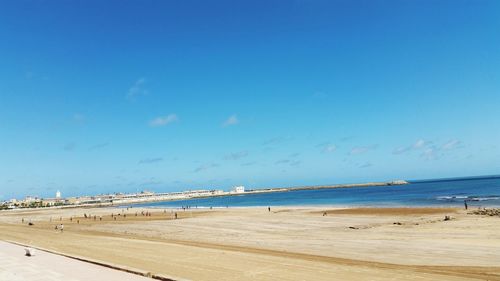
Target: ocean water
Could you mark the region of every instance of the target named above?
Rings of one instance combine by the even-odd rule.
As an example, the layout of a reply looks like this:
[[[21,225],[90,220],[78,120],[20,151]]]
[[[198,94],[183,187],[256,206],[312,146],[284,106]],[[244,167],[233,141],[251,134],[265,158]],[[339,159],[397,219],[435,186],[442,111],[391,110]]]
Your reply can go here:
[[[469,206],[500,207],[500,176],[490,177],[461,178],[451,179],[416,181],[410,181],[410,184],[397,186],[380,186],[353,188],[321,189],[315,190],[303,190],[257,194],[251,194],[206,198],[138,204],[133,206],[164,207],[180,207],[184,206],[199,207],[234,207],[257,206],[311,206],[318,205],[341,206],[455,206],[462,207],[466,199]]]

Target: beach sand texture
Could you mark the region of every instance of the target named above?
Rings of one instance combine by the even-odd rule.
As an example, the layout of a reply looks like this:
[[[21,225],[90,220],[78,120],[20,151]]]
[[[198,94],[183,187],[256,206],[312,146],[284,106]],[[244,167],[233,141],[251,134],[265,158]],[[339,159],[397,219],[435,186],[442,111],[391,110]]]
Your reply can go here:
[[[0,280],[11,281],[79,281],[96,280],[119,281],[145,281],[152,280],[145,277],[120,271],[89,263],[42,251],[36,251],[35,255],[31,257],[23,256],[24,247],[17,245],[0,241]]]
[[[316,207],[280,207],[268,212],[267,208],[248,208],[171,210],[99,208],[80,209],[54,209],[0,212],[0,239],[27,244],[67,254],[141,270],[181,280],[500,280],[500,218],[467,214],[464,210],[433,208],[394,208],[328,209]],[[54,225],[64,223],[64,232],[56,231]],[[443,221],[445,215],[451,216],[451,220]],[[151,216],[143,216],[142,212],[151,212]],[[178,219],[174,219],[174,212],[178,212]],[[84,212],[92,218],[83,218]],[[33,226],[26,225],[29,220],[33,222]]]

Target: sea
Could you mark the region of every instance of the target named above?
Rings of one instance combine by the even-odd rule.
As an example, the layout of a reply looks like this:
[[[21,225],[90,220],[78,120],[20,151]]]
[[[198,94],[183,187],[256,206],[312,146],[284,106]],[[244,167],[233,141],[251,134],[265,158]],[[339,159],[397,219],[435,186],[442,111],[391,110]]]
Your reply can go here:
[[[381,186],[302,190],[293,190],[282,192],[276,192],[238,195],[170,201],[135,204],[133,206],[165,208],[180,208],[184,207],[199,208],[217,208],[263,206],[336,206],[343,207],[348,206],[371,207],[432,206],[441,207],[463,207],[466,200],[468,206],[493,207],[500,207],[500,176],[489,176],[487,177],[475,177],[409,181],[407,185]]]

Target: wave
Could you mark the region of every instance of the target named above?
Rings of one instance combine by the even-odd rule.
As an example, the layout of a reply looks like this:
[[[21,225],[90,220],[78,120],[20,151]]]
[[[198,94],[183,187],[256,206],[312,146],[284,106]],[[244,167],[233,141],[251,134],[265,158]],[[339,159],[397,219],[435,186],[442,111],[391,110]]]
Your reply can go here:
[[[483,201],[496,200],[500,200],[500,196],[496,195],[478,196],[470,196],[454,195],[451,195],[447,196],[439,196],[435,198],[436,200],[443,201],[463,201],[461,200],[468,201]]]
[[[435,198],[438,200],[445,200],[462,199],[467,199],[471,197],[467,196],[455,196],[451,195],[453,196],[439,196]]]

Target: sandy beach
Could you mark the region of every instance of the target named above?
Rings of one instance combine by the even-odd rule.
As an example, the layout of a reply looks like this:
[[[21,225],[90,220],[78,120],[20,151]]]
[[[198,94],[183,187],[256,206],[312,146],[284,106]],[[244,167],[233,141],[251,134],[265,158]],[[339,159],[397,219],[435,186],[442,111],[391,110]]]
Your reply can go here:
[[[445,208],[364,208],[342,209],[311,207],[273,207],[270,212],[265,208],[196,209],[185,210],[130,208],[50,209],[0,212],[0,240],[12,241],[94,261],[112,264],[178,280],[408,280],[500,280],[500,218],[467,214],[465,210]],[[55,229],[56,224],[64,223],[64,232]],[[444,216],[450,216],[450,220],[445,221]]]

